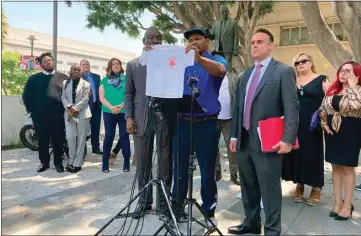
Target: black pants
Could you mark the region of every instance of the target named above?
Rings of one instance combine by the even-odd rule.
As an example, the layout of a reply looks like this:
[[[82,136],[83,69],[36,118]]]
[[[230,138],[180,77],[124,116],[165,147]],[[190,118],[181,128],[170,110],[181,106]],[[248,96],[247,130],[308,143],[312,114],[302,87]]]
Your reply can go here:
[[[41,164],[48,165],[50,161],[49,148],[50,139],[53,147],[54,159],[54,165],[61,165],[62,163],[63,148],[65,136],[65,129],[64,120],[63,116],[50,116],[42,115],[36,116],[38,115],[32,116],[32,117],[39,145],[39,157]]]
[[[90,105],[92,116],[90,120],[91,130],[91,139],[92,151],[96,151],[100,150],[100,144],[99,140],[101,121],[101,111],[102,113],[101,107],[101,103],[96,103]]]

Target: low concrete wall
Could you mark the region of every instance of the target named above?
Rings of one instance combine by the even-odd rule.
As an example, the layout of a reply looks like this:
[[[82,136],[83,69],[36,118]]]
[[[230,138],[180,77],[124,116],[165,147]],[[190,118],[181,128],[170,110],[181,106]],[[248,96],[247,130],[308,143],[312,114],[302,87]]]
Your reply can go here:
[[[15,143],[20,141],[19,138],[19,133],[24,124],[28,119],[25,108],[21,103],[20,105],[21,96],[2,96],[2,116],[1,145],[4,146]],[[219,147],[225,147],[223,136],[221,136]],[[101,134],[104,134],[104,130],[103,119],[101,119]]]
[[[19,138],[19,133],[24,124],[24,122],[28,121],[28,115],[25,115],[26,113],[25,107],[21,103],[20,105],[21,96],[2,96],[2,109],[1,140],[1,145],[4,146],[15,143],[20,141]],[[101,119],[102,123],[101,124],[101,134],[104,134],[104,130],[103,119]]]
[[[25,121],[27,121],[26,111],[24,106],[20,104],[21,96],[2,96],[2,116],[1,145],[3,146],[18,142],[19,140],[19,132]]]

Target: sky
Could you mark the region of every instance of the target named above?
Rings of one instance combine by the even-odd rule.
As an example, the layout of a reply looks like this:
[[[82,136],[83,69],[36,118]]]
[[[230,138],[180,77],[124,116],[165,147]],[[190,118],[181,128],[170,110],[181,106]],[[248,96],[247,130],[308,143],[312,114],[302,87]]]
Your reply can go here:
[[[89,29],[85,27],[87,23],[86,19],[88,11],[84,3],[74,3],[70,9],[64,2],[58,2],[58,37],[66,38],[104,46],[132,52],[133,52],[140,56],[142,49],[142,38],[143,32],[137,39],[130,38],[127,34],[115,29],[114,26],[109,26],[101,33],[98,29]],[[9,25],[13,27],[35,31],[52,35],[53,31],[53,2],[2,2],[2,6],[8,19]],[[148,27],[152,24],[153,16],[150,12],[146,12],[140,20],[145,27]]]

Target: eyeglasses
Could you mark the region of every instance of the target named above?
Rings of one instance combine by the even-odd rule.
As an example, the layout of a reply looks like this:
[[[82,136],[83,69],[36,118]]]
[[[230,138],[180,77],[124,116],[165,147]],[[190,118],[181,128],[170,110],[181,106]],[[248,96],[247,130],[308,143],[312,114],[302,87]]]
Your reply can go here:
[[[304,59],[300,61],[296,61],[294,64],[294,66],[298,66],[306,63],[311,60],[305,59]]]
[[[351,70],[349,69],[340,69],[339,71],[339,75],[340,74],[344,73],[347,74],[351,73]]]

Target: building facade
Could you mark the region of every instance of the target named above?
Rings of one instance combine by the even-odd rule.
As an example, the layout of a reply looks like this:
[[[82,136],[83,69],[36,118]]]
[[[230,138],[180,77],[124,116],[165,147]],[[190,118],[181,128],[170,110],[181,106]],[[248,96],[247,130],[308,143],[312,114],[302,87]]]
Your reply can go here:
[[[119,58],[125,71],[127,62],[136,57],[135,53],[120,50],[92,44],[69,39],[63,38],[58,38],[57,55],[57,71],[59,71],[68,74],[72,64],[81,62],[80,60],[85,59],[89,61],[91,66],[91,71],[98,74],[102,77],[104,77],[106,73],[105,69],[106,69],[108,61],[113,57]],[[5,51],[17,52],[23,55],[30,55],[31,53],[30,41],[27,39],[30,35],[34,35],[36,39],[34,42],[33,51],[33,55],[37,56],[45,52],[52,52],[52,35],[11,27],[8,27],[8,34],[4,46]]]
[[[275,49],[273,52],[273,57],[280,61],[291,65],[294,56],[300,52],[304,52],[312,56],[316,65],[317,73],[329,76],[332,80],[335,78],[336,70],[323,55],[316,45],[311,41],[298,3],[296,2],[278,2],[273,12],[265,16],[258,21],[256,28],[266,28],[274,35],[275,45]],[[349,51],[350,49],[349,45],[343,29],[338,22],[329,2],[319,2],[319,6],[324,19],[336,36]],[[231,9],[232,16],[236,11],[236,9]]]

